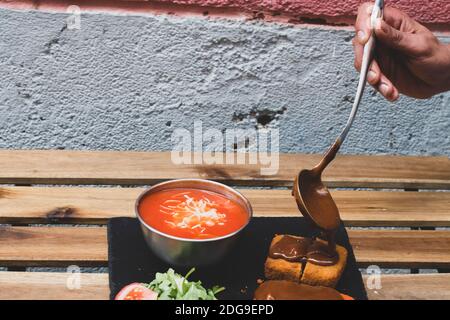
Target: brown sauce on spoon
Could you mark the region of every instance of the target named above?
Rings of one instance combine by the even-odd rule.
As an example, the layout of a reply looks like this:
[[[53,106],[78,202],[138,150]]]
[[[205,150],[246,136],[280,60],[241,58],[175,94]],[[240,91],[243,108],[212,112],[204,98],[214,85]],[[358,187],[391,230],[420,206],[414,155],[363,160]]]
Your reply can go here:
[[[308,174],[303,174],[298,178],[302,181],[297,181],[303,202],[307,210],[309,218],[322,230],[327,231],[332,231],[337,229],[340,225],[341,221],[338,209],[327,188],[323,183],[321,179],[321,175],[323,170],[335,157],[341,145],[340,140],[337,140],[327,152],[321,162],[314,169],[306,171]]]
[[[311,286],[283,280],[272,280],[263,282],[256,290],[254,296],[254,300],[344,300],[342,295],[334,289],[328,287],[316,286]]]
[[[269,254],[270,257],[276,259],[283,259],[292,262],[299,262],[303,263],[310,262],[317,265],[328,266],[336,264],[338,256],[334,250],[330,250],[330,248],[327,244],[314,239],[294,237],[285,234],[280,240],[270,247]]]

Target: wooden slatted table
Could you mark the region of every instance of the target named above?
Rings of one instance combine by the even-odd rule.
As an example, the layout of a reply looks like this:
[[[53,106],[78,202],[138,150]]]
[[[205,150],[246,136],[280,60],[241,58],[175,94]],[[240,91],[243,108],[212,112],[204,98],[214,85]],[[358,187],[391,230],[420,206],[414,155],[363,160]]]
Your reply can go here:
[[[0,299],[22,298],[27,299],[108,299],[108,275],[104,273],[86,273],[81,275],[81,289],[67,289],[68,274],[63,272],[24,272],[23,267],[65,267],[69,265],[88,266],[107,266],[106,222],[111,217],[134,216],[134,202],[143,187],[166,179],[185,178],[204,178],[218,180],[237,187],[251,200],[256,216],[299,216],[298,210],[288,188],[299,169],[310,167],[319,160],[321,155],[280,154],[280,171],[275,176],[262,176],[258,165],[173,165],[169,153],[159,152],[16,151],[6,150],[0,152],[0,266],[9,270],[0,272]],[[389,268],[439,269],[440,273],[383,275],[381,279],[382,289],[368,290],[370,299],[450,299],[450,272],[450,246],[450,214],[450,160],[446,157],[357,156],[340,155],[326,172],[324,179],[329,187],[346,189],[332,191],[348,230],[358,263],[362,268],[371,265]],[[375,230],[365,227],[383,227]]]

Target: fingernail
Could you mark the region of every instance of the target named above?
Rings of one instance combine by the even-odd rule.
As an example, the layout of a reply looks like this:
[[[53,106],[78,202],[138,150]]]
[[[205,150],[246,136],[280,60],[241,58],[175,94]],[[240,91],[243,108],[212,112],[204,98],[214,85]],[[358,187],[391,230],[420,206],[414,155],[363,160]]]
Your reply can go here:
[[[366,33],[364,31],[360,30],[359,32],[358,30],[357,36],[360,42],[365,42],[366,38]]]
[[[389,86],[387,84],[383,83],[382,83],[379,88],[380,91],[386,98],[389,94]]]
[[[392,95],[392,101],[395,101],[399,99],[399,93],[398,91],[394,89],[394,91]]]
[[[373,71],[369,71],[367,77],[369,82],[373,83],[376,79],[376,73]]]
[[[369,5],[367,8],[367,11],[365,11],[369,14],[371,14],[373,10],[373,5]]]

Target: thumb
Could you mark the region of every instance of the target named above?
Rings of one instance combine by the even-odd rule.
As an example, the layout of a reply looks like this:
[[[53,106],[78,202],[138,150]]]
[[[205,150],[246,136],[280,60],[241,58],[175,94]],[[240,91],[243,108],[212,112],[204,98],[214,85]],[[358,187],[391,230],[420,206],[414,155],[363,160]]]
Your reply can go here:
[[[395,49],[409,55],[415,55],[420,53],[415,51],[417,51],[417,47],[414,43],[414,39],[412,38],[412,34],[408,33],[402,32],[392,27],[384,21],[382,19],[378,19],[375,25],[374,31],[377,39],[390,48]]]

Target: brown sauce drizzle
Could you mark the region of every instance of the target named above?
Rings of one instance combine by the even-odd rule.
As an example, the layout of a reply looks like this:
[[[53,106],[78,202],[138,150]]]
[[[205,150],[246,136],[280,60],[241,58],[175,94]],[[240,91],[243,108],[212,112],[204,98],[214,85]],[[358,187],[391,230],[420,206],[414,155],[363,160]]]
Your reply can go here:
[[[276,259],[283,259],[292,262],[301,262],[306,256],[308,252],[308,249],[312,243],[312,239],[295,237],[284,235],[280,240],[270,247],[269,256]]]
[[[269,254],[270,257],[276,259],[283,259],[292,262],[299,262],[304,263],[309,262],[317,265],[328,266],[336,264],[338,259],[336,251],[331,249],[329,245],[314,239],[295,237],[287,235],[284,235],[280,240],[270,247]]]
[[[322,243],[314,243],[310,249],[311,253],[307,256],[309,262],[324,265],[331,265],[337,263],[337,257],[335,235],[341,223],[339,211],[327,188],[323,183],[321,179],[321,174],[326,167],[335,157],[340,148],[342,142],[339,137],[326,153],[324,157],[318,165],[311,170],[302,170],[297,177],[295,183],[293,193],[301,213],[321,231],[324,238],[328,244],[327,247]]]
[[[254,300],[343,300],[342,295],[334,289],[328,287],[316,286],[311,286],[283,280],[272,280],[263,282],[256,290],[254,296]]]

